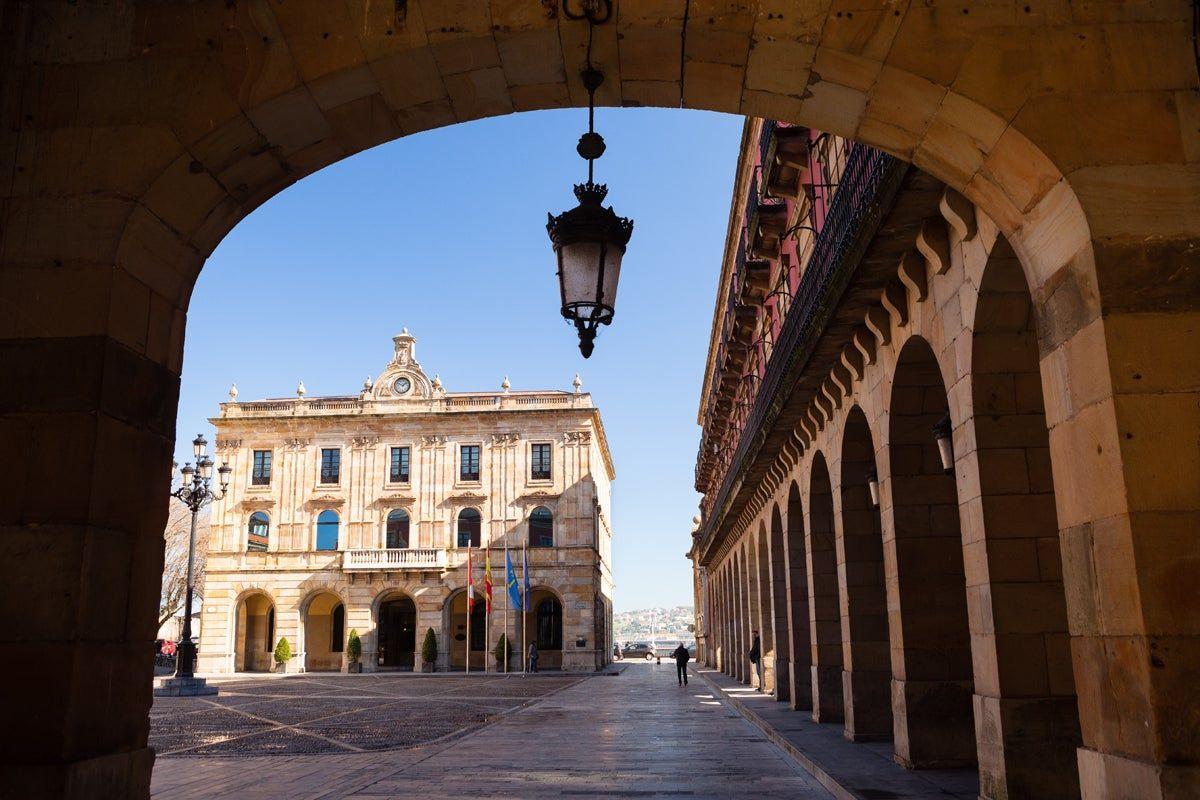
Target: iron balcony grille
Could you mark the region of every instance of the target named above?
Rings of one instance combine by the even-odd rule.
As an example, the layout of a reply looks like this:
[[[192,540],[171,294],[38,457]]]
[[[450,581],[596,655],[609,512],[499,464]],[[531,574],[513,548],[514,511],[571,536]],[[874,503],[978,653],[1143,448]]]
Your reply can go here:
[[[825,220],[816,236],[812,255],[797,287],[795,299],[786,317],[752,405],[740,426],[743,432],[721,478],[719,490],[705,516],[701,551],[706,547],[730,498],[732,490],[783,404],[782,383],[795,364],[805,364],[837,301],[846,287],[894,195],[907,168],[907,164],[883,152],[854,142],[846,155],[846,166],[830,204]]]

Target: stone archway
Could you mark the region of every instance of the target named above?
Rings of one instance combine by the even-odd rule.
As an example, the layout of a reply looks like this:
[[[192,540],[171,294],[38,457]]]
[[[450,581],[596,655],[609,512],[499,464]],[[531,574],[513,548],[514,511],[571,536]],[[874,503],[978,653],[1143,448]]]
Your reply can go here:
[[[375,645],[376,669],[410,671],[414,668],[417,649],[417,607],[412,597],[399,590],[391,590],[378,597],[375,609]]]
[[[444,606],[442,630],[447,631],[448,667],[452,670],[466,670],[469,646],[471,671],[484,671],[491,663],[487,638],[486,616],[482,597],[478,595],[469,622],[467,616],[467,594],[465,589],[454,590],[446,600]],[[468,637],[468,624],[471,630]]]
[[[850,411],[843,432],[840,466],[840,503],[838,549],[839,572],[844,592],[842,599],[842,631],[844,658],[843,689],[846,713],[846,738],[856,741],[892,738],[891,666],[882,525],[879,509],[872,502],[868,487],[868,474],[876,471],[873,438],[863,411],[856,406]]]
[[[332,591],[325,590],[314,593],[301,607],[303,642],[297,643],[304,655],[304,668],[305,672],[330,671],[342,670],[343,656],[348,629],[346,625],[346,607],[341,597]]]
[[[537,644],[539,670],[556,670],[562,668],[563,662],[564,611],[565,607],[561,597],[552,589],[542,586],[530,587],[528,612],[522,616],[525,629],[523,645],[515,641],[513,651],[517,664],[510,663],[510,672],[519,669],[523,655],[517,652],[517,646],[523,646],[527,653],[530,643]]]
[[[973,675],[965,577],[955,476],[943,467],[933,428],[949,416],[946,390],[935,356],[926,340],[913,336],[902,347],[893,382],[889,414],[890,491],[892,540],[885,543],[894,550],[895,575],[889,575],[889,610],[900,625],[890,631],[893,654],[892,706],[894,713],[895,758],[909,768],[963,766],[975,763],[975,729],[972,706]]]
[[[965,553],[976,565],[968,588],[983,619],[972,633],[973,647],[985,650],[995,670],[975,671],[975,709],[981,784],[987,797],[1019,797],[1040,794],[1077,798],[1080,791],[1076,752],[1081,743],[1056,506],[1043,387],[1038,358],[1038,331],[1030,292],[1016,255],[1003,236],[997,238],[985,264],[973,324],[972,377],[974,449],[959,456],[978,463],[964,472],[979,475],[978,492],[959,493],[963,518],[979,520],[980,540],[964,542]]]
[[[234,670],[242,672],[269,672],[274,666],[273,654],[276,641],[277,622],[275,605],[265,592],[252,592],[238,600],[235,612],[236,617],[234,629]]]
[[[64,701],[50,713],[17,694],[3,705],[34,724],[2,742],[26,764],[42,765],[49,796],[90,775],[138,793],[153,755],[145,748],[149,697],[131,701],[151,674],[152,620],[188,298],[203,260],[237,221],[291,183],[343,157],[404,134],[502,113],[581,104],[581,29],[544,4],[410,3],[227,5],[204,14],[189,4],[123,3],[91,8],[23,2],[6,4],[0,36],[8,125],[0,143],[4,181],[1,315],[6,384],[4,441],[25,458],[9,466],[1,563],[23,563],[22,573],[4,577],[6,591],[68,622],[44,635]],[[1200,186],[1189,3],[1101,4],[1056,12],[1021,2],[966,9],[903,3],[855,10],[752,3],[712,15],[689,15],[684,0],[645,9],[620,3],[616,23],[599,28],[595,58],[608,74],[601,103],[699,108],[794,121],[858,139],[912,160],[980,204],[1010,238],[1033,294],[1049,396],[1050,450],[1071,472],[1054,476],[1069,596],[1083,598],[1073,632],[1090,797],[1117,794],[1129,784],[1167,791],[1200,759],[1200,740],[1170,713],[1190,696],[1194,658],[1178,656],[1151,670],[1155,652],[1194,653],[1196,606],[1189,582],[1196,556],[1187,535],[1200,515],[1200,455],[1174,431],[1196,425],[1195,324],[1200,302],[1194,278]],[[72,592],[69,576],[101,576],[92,593]],[[101,699],[90,690],[98,675],[122,688]],[[110,598],[102,621],[89,611],[95,591]],[[87,727],[97,716],[113,721],[102,733]],[[1119,693],[1106,676],[1126,675]],[[62,452],[75,454],[63,476]]]
[[[810,479],[808,541],[808,574],[812,648],[812,662],[813,720],[817,722],[840,722],[844,720],[844,701],[842,684],[843,658],[837,556],[835,540],[834,515],[830,474],[823,454],[817,453],[814,458]]]
[[[782,520],[777,502],[772,507],[768,537],[771,602],[772,611],[771,622],[774,645],[774,693],[778,701],[791,701],[792,642],[789,625],[788,561]]]

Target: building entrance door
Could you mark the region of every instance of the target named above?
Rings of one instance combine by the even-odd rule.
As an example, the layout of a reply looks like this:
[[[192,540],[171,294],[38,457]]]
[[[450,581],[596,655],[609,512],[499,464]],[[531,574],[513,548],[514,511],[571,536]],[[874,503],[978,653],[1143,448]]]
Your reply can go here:
[[[410,598],[403,597],[383,602],[380,607],[378,628],[379,640],[378,663],[381,667],[412,669],[414,665],[414,659],[416,632],[416,614],[415,605]]]

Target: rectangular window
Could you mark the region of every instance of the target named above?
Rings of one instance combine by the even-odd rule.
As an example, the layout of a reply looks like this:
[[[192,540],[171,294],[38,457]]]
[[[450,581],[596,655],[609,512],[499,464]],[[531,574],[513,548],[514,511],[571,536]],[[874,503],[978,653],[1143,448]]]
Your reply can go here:
[[[270,485],[271,477],[271,467],[272,451],[268,450],[253,450],[252,485],[257,486],[266,486]]]
[[[460,449],[460,480],[465,481],[476,482],[480,480],[480,451],[481,449],[479,445],[463,445]]]
[[[551,469],[551,445],[547,443],[545,444],[531,444],[531,468],[530,477],[534,480],[550,480],[552,476]]]
[[[410,447],[391,447],[389,481],[393,483],[406,483],[410,482]]]
[[[321,452],[321,464],[320,483],[325,484],[336,484],[340,482],[340,449],[336,448],[324,448]]]

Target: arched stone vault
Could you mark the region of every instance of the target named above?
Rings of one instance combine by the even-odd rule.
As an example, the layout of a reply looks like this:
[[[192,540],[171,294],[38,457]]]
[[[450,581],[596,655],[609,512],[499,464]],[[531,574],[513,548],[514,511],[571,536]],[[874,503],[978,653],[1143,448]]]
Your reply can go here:
[[[0,432],[8,458],[0,491],[5,593],[54,612],[37,635],[63,702],[25,715],[26,695],[3,702],[35,727],[3,742],[13,764],[43,764],[36,790],[45,796],[75,793],[94,780],[116,792],[142,793],[151,758],[146,743],[150,638],[187,304],[204,259],[241,218],[291,183],[350,154],[409,133],[487,116],[585,103],[579,76],[586,28],[557,14],[557,3],[452,0],[283,3],[261,0],[77,5],[16,0],[1,11],[0,359],[6,378]],[[708,109],[788,120],[857,139],[913,161],[977,203],[1011,241],[1033,289],[1054,462],[1077,467],[1054,477],[1064,549],[1094,566],[1074,584],[1077,664],[1097,686],[1119,670],[1131,674],[1129,689],[1081,702],[1095,797],[1164,759],[1194,765],[1198,755],[1146,699],[1174,691],[1175,672],[1150,668],[1150,650],[1195,653],[1196,613],[1180,611],[1181,572],[1172,566],[1196,521],[1200,454],[1179,448],[1174,431],[1197,422],[1196,346],[1200,220],[1200,106],[1187,0],[1089,5],[1010,3],[945,5],[772,0],[733,4],[680,0],[645,4],[624,0],[613,23],[596,29],[594,60],[607,74],[600,103]],[[1150,718],[1105,735],[1097,719]],[[89,691],[97,680],[124,688],[105,695]],[[20,654],[31,645],[23,639],[4,643]]]

